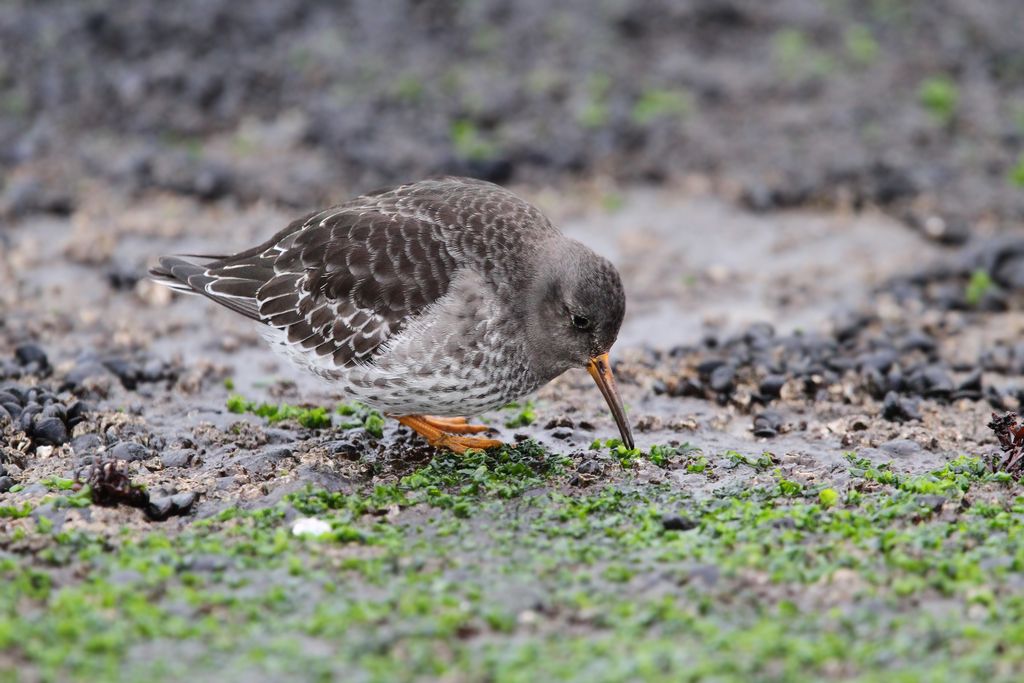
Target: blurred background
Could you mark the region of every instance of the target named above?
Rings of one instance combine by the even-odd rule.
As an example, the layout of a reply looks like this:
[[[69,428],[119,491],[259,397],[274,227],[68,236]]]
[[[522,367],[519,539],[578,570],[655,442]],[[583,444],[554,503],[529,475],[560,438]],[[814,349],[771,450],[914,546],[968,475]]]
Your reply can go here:
[[[795,0],[591,1],[412,0],[335,2],[255,0],[242,6],[225,0],[40,2],[10,0],[0,5],[0,161],[4,176],[0,210],[8,219],[38,212],[73,214],[98,190],[136,197],[160,192],[241,203],[260,201],[304,209],[375,187],[443,172],[538,186],[596,176],[627,183],[671,184],[694,174],[710,180],[716,190],[756,211],[805,205],[880,206],[908,224],[947,241],[959,241],[978,226],[991,230],[1020,221],[1024,207],[1024,55],[1020,40],[1024,6],[1014,0]]]

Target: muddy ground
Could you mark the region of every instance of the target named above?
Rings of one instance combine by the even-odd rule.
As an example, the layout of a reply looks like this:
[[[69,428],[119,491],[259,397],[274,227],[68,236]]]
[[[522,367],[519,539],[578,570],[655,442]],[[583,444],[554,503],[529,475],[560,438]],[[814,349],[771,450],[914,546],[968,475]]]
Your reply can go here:
[[[1017,3],[816,3],[652,3],[643,13],[624,3],[502,13],[498,4],[258,4],[242,19],[215,2],[111,12],[103,3],[8,3],[0,11],[5,96],[0,291],[0,680],[344,680],[348,681],[1017,680],[1024,675],[1022,489],[1014,476],[1000,470],[990,414],[1017,411],[1024,396],[1024,239],[1019,238],[1022,192],[1011,179],[1021,148]],[[173,296],[143,277],[158,254],[231,252],[265,238],[302,210],[381,182],[452,170],[504,180],[619,267],[627,288],[628,313],[612,358],[640,449],[623,450],[599,394],[584,372],[568,372],[524,404],[482,416],[512,446],[486,455],[446,455],[278,362],[250,323],[203,300]]]

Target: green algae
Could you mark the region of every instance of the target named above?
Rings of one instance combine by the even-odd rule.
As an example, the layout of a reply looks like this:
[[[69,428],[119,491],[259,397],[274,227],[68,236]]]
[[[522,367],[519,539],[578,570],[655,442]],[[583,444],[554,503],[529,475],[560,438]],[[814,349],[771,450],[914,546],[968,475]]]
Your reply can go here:
[[[107,534],[26,524],[19,540],[7,540],[0,555],[0,650],[11,653],[20,669],[44,680],[178,680],[187,674],[242,681],[247,676],[388,681],[442,678],[465,680],[693,681],[700,680],[1013,680],[1024,668],[1024,601],[1014,588],[1024,576],[1024,499],[1014,484],[991,474],[979,458],[960,457],[929,473],[911,474],[849,454],[847,477],[810,485],[781,466],[750,471],[752,478],[744,488],[722,487],[698,496],[669,484],[642,483],[627,469],[600,487],[571,487],[573,460],[528,442],[513,448],[438,457],[410,474],[342,491],[308,488],[264,509],[231,508],[180,529]],[[660,466],[685,472],[701,457],[710,476],[735,466],[731,459],[672,452]],[[329,523],[332,533],[321,539],[298,538],[289,530],[295,515],[314,516]],[[689,530],[666,529],[666,514],[692,519]]]

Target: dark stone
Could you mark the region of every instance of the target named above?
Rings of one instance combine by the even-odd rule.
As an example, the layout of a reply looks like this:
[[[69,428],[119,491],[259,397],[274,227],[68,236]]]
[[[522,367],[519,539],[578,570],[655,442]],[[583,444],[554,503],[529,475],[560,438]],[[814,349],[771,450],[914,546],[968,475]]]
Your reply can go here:
[[[865,390],[875,399],[880,399],[884,397],[889,390],[889,383],[886,377],[877,368],[869,367],[862,373]]]
[[[48,371],[50,368],[48,357],[41,347],[31,343],[18,346],[15,350],[15,357],[20,364],[25,367],[30,369],[35,374]]]
[[[191,450],[179,449],[166,452],[161,455],[161,464],[166,468],[185,467],[189,465],[192,455]]]
[[[95,451],[103,445],[103,440],[97,433],[87,433],[74,438],[71,443],[72,448],[77,455],[82,455],[89,451]]]
[[[673,397],[704,397],[704,389],[699,380],[687,378],[683,378],[670,386],[668,394]]]
[[[145,447],[139,444],[132,442],[120,442],[112,447],[108,453],[110,457],[118,460],[131,461],[139,461],[149,459],[153,454]]]
[[[698,364],[697,369],[698,375],[702,378],[709,379],[714,372],[721,367],[725,366],[726,362],[720,359],[708,359]]]
[[[45,445],[58,446],[66,443],[69,439],[69,434],[66,425],[61,419],[54,417],[42,418],[34,424],[31,429],[31,434],[36,445]]]
[[[573,420],[567,416],[564,415],[554,418],[548,421],[544,428],[547,430],[553,430],[559,428],[566,428],[571,429],[575,427]]]
[[[783,422],[783,418],[781,414],[773,410],[767,410],[755,416],[753,423],[753,432],[756,437],[769,438],[776,436],[781,429]]]
[[[79,388],[88,380],[110,375],[110,371],[101,363],[94,361],[88,361],[77,365],[70,370],[65,377],[64,386],[68,388]]]
[[[912,332],[903,339],[900,345],[901,350],[905,352],[920,351],[929,354],[933,353],[936,349],[936,342],[934,338],[922,332]]]
[[[934,513],[939,513],[948,499],[944,496],[935,494],[929,494],[927,495],[920,495],[915,498],[915,500],[919,506],[927,508]]]
[[[928,397],[946,398],[951,394],[954,388],[953,380],[945,369],[938,365],[928,365],[913,372],[907,378],[907,389],[913,393]]]
[[[105,361],[103,365],[118,378],[126,389],[133,390],[137,387],[140,374],[140,370],[137,365],[125,359],[119,358],[114,358]]]
[[[167,366],[160,359],[152,359],[143,365],[139,374],[139,377],[141,381],[150,383],[172,378],[173,373],[169,373]]]
[[[25,177],[14,177],[6,186],[0,199],[0,205],[13,215],[24,215],[34,213],[50,213],[63,216],[69,215],[73,209],[74,203],[72,196],[63,188],[56,188],[45,185],[35,178]]]
[[[921,447],[917,442],[907,439],[894,439],[880,445],[879,449],[895,457],[911,457],[921,452]]]
[[[75,401],[67,410],[67,422],[69,427],[73,428],[78,424],[84,421],[86,418],[87,413],[91,411],[91,406],[85,402],[81,401]]]
[[[3,393],[13,397],[13,400],[20,405],[24,405],[27,401],[27,396],[23,388],[15,384],[7,384],[2,388]]]
[[[577,468],[577,472],[581,474],[598,475],[603,471],[603,465],[596,459],[588,459],[580,464]]]
[[[149,503],[145,510],[146,514],[151,520],[160,521],[167,519],[175,510],[175,506],[171,496],[165,496],[154,499],[150,499]]]
[[[260,475],[268,475],[280,466],[280,461],[294,457],[292,448],[285,446],[268,446],[238,459],[239,466],[253,473]]]
[[[773,325],[767,322],[757,322],[748,326],[744,333],[744,337],[749,341],[760,338],[772,338],[776,336],[776,331]]]
[[[18,421],[23,409],[21,405],[15,403],[3,402],[0,406],[10,417],[11,421]]]
[[[63,422],[66,422],[67,410],[62,403],[48,403],[44,404],[41,414],[42,418],[55,418],[59,419]]]
[[[781,391],[787,380],[786,375],[777,374],[773,374],[765,377],[759,384],[759,392],[762,397],[770,399],[780,398]]]
[[[338,456],[351,461],[359,461],[361,449],[354,442],[347,440],[339,440],[328,445],[331,455]]]
[[[172,503],[179,514],[183,514],[189,511],[196,500],[197,496],[194,492],[183,492],[173,495],[171,498]]]
[[[292,448],[285,446],[274,446],[276,447],[267,448],[262,451],[263,457],[275,461],[295,457]]]
[[[904,376],[899,366],[894,366],[887,375],[887,382],[889,390],[896,391],[902,391],[905,387]]]
[[[699,522],[689,517],[676,514],[668,514],[661,517],[662,525],[664,530],[671,531],[685,531],[694,529],[700,526]]]
[[[977,309],[988,312],[1003,312],[1009,310],[1009,302],[1005,292],[994,287],[986,291],[982,296],[976,307]]]
[[[294,434],[289,430],[274,428],[266,428],[264,431],[264,436],[266,437],[269,444],[291,444],[294,440]]]
[[[0,493],[5,493],[11,489],[16,483],[10,476],[3,475],[5,476],[0,476]]]
[[[990,385],[984,390],[984,397],[992,408],[999,411],[1006,411],[1007,408],[1004,396],[997,387]]]
[[[974,370],[971,374],[962,381],[957,387],[957,392],[963,392],[974,391],[981,392],[983,388],[982,379],[982,370]]]
[[[735,384],[735,372],[734,368],[728,365],[723,365],[712,372],[708,382],[711,389],[718,394],[729,394],[733,391]]]
[[[921,420],[922,418],[916,407],[908,400],[899,396],[896,392],[890,391],[885,397],[883,404],[882,415],[886,420],[900,422],[914,420]]]
[[[23,408],[19,420],[19,425],[22,431],[31,432],[33,427],[34,418],[42,412],[42,406],[34,402],[28,402]]]
[[[142,277],[141,273],[124,266],[116,266],[106,272],[106,279],[110,287],[115,290],[120,291],[132,290]]]
[[[993,274],[993,278],[1003,286],[1011,290],[1015,290],[1024,289],[1024,254],[1018,254],[1013,258],[1007,259],[999,266]]]
[[[886,374],[896,361],[898,357],[895,351],[889,350],[881,350],[870,353],[863,354],[858,358],[858,362],[862,370],[873,369]]]

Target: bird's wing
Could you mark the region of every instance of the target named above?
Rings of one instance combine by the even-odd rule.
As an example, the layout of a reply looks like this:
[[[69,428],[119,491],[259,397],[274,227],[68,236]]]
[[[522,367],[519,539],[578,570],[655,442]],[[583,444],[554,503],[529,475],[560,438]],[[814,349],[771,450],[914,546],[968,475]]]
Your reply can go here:
[[[286,331],[288,342],[316,352],[319,357],[332,356],[335,364],[341,367],[371,360],[381,345],[404,328],[409,320],[446,294],[459,265],[447,247],[439,226],[428,220],[394,212],[348,209],[315,219],[304,229],[292,234],[274,246],[273,276],[255,293],[261,318],[268,324]]]
[[[172,257],[161,259],[161,267],[154,274],[167,280],[167,276],[231,309],[285,332],[288,343],[323,358],[331,357],[339,368],[370,361],[386,340],[401,331],[410,319],[446,294],[458,265],[447,247],[440,226],[422,214],[417,216],[380,206],[348,205],[315,214],[298,226],[291,226],[258,248],[202,266]]]
[[[479,180],[442,177],[369,193],[342,205],[297,220],[266,242],[247,251],[200,266],[177,257],[164,257],[152,274],[159,281],[181,291],[194,291],[251,318],[284,331],[288,342],[344,368],[359,362],[372,362],[376,352],[414,317],[447,293],[460,267],[475,268],[486,276],[503,263],[503,256],[522,250],[526,242],[541,239],[555,229],[536,209],[503,188]]]

